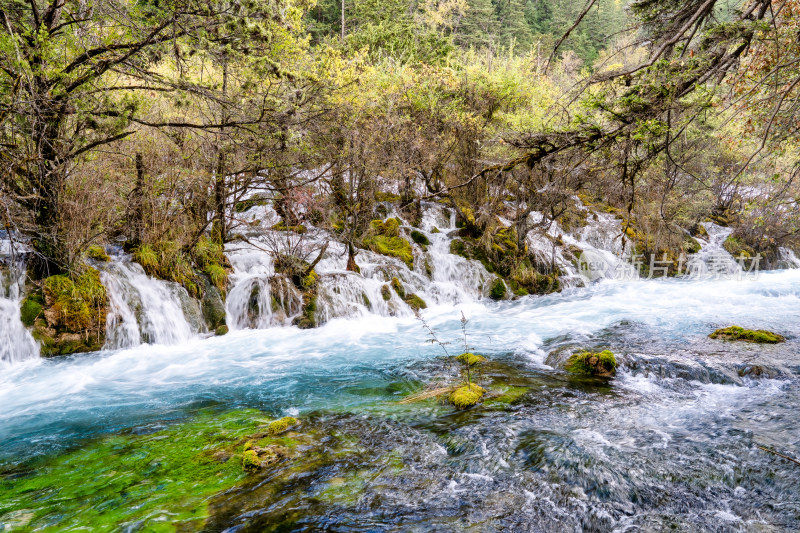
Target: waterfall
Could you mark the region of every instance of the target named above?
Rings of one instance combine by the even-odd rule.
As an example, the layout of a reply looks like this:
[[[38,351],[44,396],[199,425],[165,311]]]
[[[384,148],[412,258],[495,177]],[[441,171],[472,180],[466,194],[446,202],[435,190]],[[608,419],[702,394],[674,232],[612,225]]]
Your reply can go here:
[[[226,302],[227,322],[230,329],[265,329],[273,326],[290,325],[293,318],[301,313],[303,304],[302,296],[289,279],[280,275],[252,275],[238,280],[228,294]]]
[[[780,247],[778,250],[779,260],[778,267],[786,269],[786,268],[791,269],[800,268],[800,258],[799,260],[792,249],[785,247]]]
[[[102,266],[101,279],[106,289],[109,301],[109,306],[106,325],[107,335],[105,349],[129,348],[143,343],[156,344],[178,344],[186,341],[205,328],[199,304],[189,296],[186,290],[176,283],[158,280],[147,276],[140,265],[126,260],[112,262]]]
[[[711,222],[702,223],[708,235],[706,239],[696,237],[701,246],[701,250],[692,255],[686,267],[687,275],[691,277],[713,277],[718,278],[742,274],[742,268],[733,256],[724,249],[723,244],[733,231],[731,228],[723,227]]]
[[[29,359],[39,357],[39,346],[25,327],[21,321],[20,306],[24,285],[25,267],[21,262],[13,261],[6,257],[0,257],[0,363],[16,363]]]

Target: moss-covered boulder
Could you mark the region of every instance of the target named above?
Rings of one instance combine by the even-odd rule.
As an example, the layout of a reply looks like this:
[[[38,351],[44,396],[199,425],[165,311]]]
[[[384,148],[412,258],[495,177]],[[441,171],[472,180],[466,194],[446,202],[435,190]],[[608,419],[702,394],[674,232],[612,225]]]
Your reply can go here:
[[[422,298],[415,294],[411,294],[406,296],[404,300],[409,306],[412,310],[417,311],[427,308],[427,304]]]
[[[86,256],[87,258],[102,262],[109,262],[111,259],[104,248],[98,245],[93,245],[88,248],[86,252]]]
[[[489,294],[490,298],[494,300],[501,300],[505,298],[507,293],[506,285],[501,278],[497,278],[490,284]]]
[[[221,325],[215,329],[215,335],[217,336],[221,336],[225,335],[230,332],[229,331],[229,327],[226,325]]]
[[[614,376],[616,372],[617,362],[613,353],[607,349],[600,352],[585,351],[573,353],[566,362],[565,369],[569,372],[575,374],[605,377],[610,377]]]
[[[106,291],[100,280],[98,271],[88,267],[84,272],[78,275],[55,275],[44,279],[41,284],[41,292],[37,289],[32,290],[23,302],[21,311],[23,322],[32,328],[32,335],[41,345],[41,354],[45,356],[63,355],[99,350],[105,342],[106,314],[108,305]]]
[[[379,254],[398,258],[406,264],[409,268],[413,268],[414,261],[412,248],[410,243],[405,239],[400,237],[399,228],[400,221],[396,218],[391,218],[385,221],[373,220],[370,224],[370,228],[363,240],[363,245],[372,251]]]
[[[775,344],[785,342],[785,337],[775,333],[765,330],[751,330],[743,328],[739,326],[730,326],[730,327],[718,329],[709,335],[710,338],[715,339],[733,341],[739,341],[763,344]]]
[[[393,277],[390,282],[391,286],[401,299],[405,299],[406,295],[404,287],[400,281],[397,277]]]
[[[481,387],[474,383],[462,386],[452,391],[449,397],[450,403],[459,409],[466,409],[479,403],[486,391]]]
[[[731,235],[724,241],[722,245],[724,249],[733,256],[737,258],[739,257],[750,258],[754,257],[756,253],[754,249],[745,243],[744,240],[737,236]]]
[[[486,362],[486,360],[483,356],[468,352],[457,355],[456,360],[468,366],[472,366],[480,364]]]
[[[430,241],[425,234],[417,230],[412,230],[410,233],[412,240],[416,243],[421,246],[426,246],[430,245]]]
[[[21,303],[21,319],[24,325],[28,327],[33,327],[36,319],[42,316],[44,300],[41,292],[38,290],[27,295]]]
[[[381,295],[383,300],[388,302],[391,298],[391,290],[389,286],[384,284],[381,288]]]
[[[268,434],[273,435],[277,435],[286,432],[290,428],[297,425],[298,421],[295,417],[287,416],[274,421],[269,424],[267,430]]]

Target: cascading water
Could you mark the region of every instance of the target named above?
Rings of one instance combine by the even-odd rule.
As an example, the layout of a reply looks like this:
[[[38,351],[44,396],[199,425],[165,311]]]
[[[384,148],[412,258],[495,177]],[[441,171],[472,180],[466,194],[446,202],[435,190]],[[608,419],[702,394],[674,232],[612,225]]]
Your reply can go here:
[[[39,346],[24,326],[21,320],[20,311],[20,302],[24,285],[24,265],[7,257],[0,259],[0,364],[7,363],[15,363],[39,357]],[[3,261],[7,264],[5,269],[2,265]]]
[[[779,268],[792,268],[790,269],[800,268],[800,259],[795,255],[794,251],[786,247],[780,247],[778,251],[779,251]]]
[[[743,271],[742,267],[733,256],[724,249],[723,244],[733,231],[732,229],[720,226],[711,222],[702,223],[707,233],[707,238],[696,238],[701,246],[700,251],[692,255],[686,266],[687,275],[691,277],[713,277],[717,278],[729,276],[740,275]]]
[[[178,344],[187,341],[205,329],[201,311],[196,301],[191,299],[184,288],[175,283],[157,280],[146,275],[141,265],[122,259],[98,266],[102,269],[101,279],[106,289],[109,301],[107,320],[107,332],[106,349],[131,348],[142,343],[155,344]]]

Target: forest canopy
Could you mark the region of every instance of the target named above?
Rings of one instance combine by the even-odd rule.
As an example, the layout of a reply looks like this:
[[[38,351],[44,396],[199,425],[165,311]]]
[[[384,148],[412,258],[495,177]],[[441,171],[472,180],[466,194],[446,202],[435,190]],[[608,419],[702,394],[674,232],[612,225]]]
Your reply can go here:
[[[310,226],[329,232],[348,246],[351,261],[368,244],[379,201],[391,195],[410,218],[420,217],[420,201],[436,200],[450,205],[473,238],[497,233],[499,215],[510,222],[521,247],[534,211],[545,214],[540,227],[573,217],[575,197],[621,214],[625,232],[635,225],[650,252],[680,246],[684,233],[710,217],[731,225],[747,249],[768,254],[796,239],[799,192],[794,178],[797,171],[798,1],[638,0],[424,0],[244,0],[0,0],[0,205],[5,233],[32,248],[36,275],[78,271],[91,246],[117,244],[142,258],[153,252],[185,267],[164,269],[161,275],[191,285],[192,268],[204,268],[197,246],[207,241],[219,246],[242,239],[241,207],[247,202],[270,200],[289,232]],[[306,262],[321,253],[313,247],[289,253]]]

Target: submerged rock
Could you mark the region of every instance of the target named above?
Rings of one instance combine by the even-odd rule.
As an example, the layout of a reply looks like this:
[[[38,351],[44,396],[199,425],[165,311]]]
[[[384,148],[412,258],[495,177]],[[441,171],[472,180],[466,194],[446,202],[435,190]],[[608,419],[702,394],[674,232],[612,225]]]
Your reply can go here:
[[[775,344],[785,342],[785,337],[775,333],[765,330],[751,330],[745,329],[739,326],[730,326],[730,327],[718,329],[709,335],[709,338],[733,341],[739,341],[763,344]]]
[[[567,361],[564,369],[571,373],[604,377],[611,377],[615,375],[617,363],[614,354],[608,350],[604,350],[600,352],[585,351],[572,354]]]

